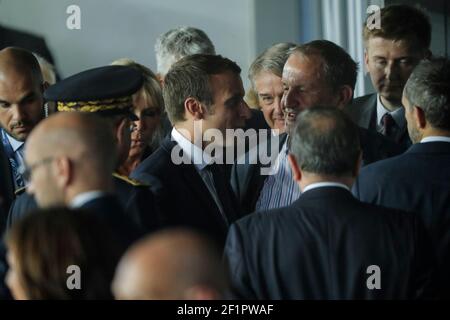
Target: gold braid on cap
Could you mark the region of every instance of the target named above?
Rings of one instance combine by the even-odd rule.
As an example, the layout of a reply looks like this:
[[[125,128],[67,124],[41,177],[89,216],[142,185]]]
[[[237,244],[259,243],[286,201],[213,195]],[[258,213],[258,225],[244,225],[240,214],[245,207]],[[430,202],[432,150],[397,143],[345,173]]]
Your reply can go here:
[[[57,102],[57,107],[58,111],[65,112],[69,111],[88,112],[98,112],[112,110],[124,110],[129,109],[132,105],[132,99],[130,95],[125,97],[117,98],[101,100],[93,101],[84,101],[70,102]]]

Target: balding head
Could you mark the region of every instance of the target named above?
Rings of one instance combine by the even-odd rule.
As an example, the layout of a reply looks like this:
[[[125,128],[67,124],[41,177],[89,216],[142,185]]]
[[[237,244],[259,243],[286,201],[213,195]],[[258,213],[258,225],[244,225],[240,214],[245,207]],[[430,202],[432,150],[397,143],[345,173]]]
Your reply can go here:
[[[29,189],[29,193],[34,193],[40,206],[67,205],[74,196],[82,192],[94,190],[103,190],[108,187],[116,161],[116,148],[110,123],[94,115],[72,112],[58,113],[43,121],[35,128],[26,144],[25,157],[27,165],[33,172]],[[53,193],[45,192],[50,187]]]
[[[205,238],[191,231],[180,229],[173,229],[159,232],[144,239],[132,246],[122,259],[117,269],[113,284],[113,291],[116,299],[158,300],[173,299],[219,299],[226,289],[227,285],[225,270],[217,249]]]
[[[7,132],[11,136],[20,141],[24,141],[34,127],[43,117],[43,95],[44,86],[40,69],[38,62],[31,52],[18,48],[10,47],[0,51],[0,124]]]
[[[42,75],[38,60],[36,58],[33,53],[24,49],[15,47],[8,47],[0,51],[0,74],[10,71],[13,71],[21,73],[25,73],[33,79],[37,84],[41,84],[43,81]]]

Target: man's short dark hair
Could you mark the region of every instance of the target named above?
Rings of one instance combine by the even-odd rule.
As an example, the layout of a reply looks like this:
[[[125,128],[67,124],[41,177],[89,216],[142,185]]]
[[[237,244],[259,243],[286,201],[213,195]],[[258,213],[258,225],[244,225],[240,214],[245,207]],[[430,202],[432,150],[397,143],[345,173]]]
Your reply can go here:
[[[352,176],[360,155],[360,146],[358,130],[356,125],[350,120],[346,114],[334,107],[313,107],[302,112],[298,117],[296,125],[292,135],[292,140],[290,148],[290,153],[294,155],[300,168],[306,172],[339,177],[344,176]]]
[[[240,67],[234,62],[219,55],[195,54],[183,58],[173,65],[166,76],[164,82],[163,95],[168,116],[172,124],[185,120],[184,113],[184,103],[186,99],[190,97],[194,98],[208,106],[214,103],[210,85],[210,76],[224,73],[229,71],[239,75],[241,71]]]
[[[381,28],[374,28],[370,30],[366,23],[363,30],[363,38],[366,46],[367,46],[367,42],[370,38],[379,37],[386,39],[398,41],[399,40],[406,40],[419,46],[419,48],[424,50],[429,49],[431,41],[431,33],[432,29],[430,21],[427,15],[421,9],[406,5],[392,5],[381,9],[380,16]]]
[[[450,130],[450,59],[439,57],[428,60],[422,60],[413,71],[405,87],[404,93],[406,98],[412,106],[417,106],[423,110],[427,121],[434,128],[445,130]]]
[[[291,49],[291,54],[299,53],[307,58],[311,56],[317,56],[321,58],[323,62],[323,74],[327,83],[333,90],[337,90],[343,86],[348,85],[354,90],[357,78],[358,65],[345,50],[331,41],[323,40],[317,40],[301,45]]]

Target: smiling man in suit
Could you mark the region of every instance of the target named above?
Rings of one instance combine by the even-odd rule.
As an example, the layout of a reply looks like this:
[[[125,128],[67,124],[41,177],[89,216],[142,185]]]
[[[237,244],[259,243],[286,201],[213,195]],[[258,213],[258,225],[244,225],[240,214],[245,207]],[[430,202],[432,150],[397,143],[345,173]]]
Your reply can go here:
[[[365,66],[369,74],[376,92],[356,99],[347,109],[349,115],[359,126],[382,134],[399,144],[404,150],[411,145],[404,116],[404,107],[401,100],[404,86],[414,68],[420,60],[430,56],[431,30],[431,25],[427,16],[421,10],[405,5],[394,5],[381,9],[381,28],[369,29],[366,24],[363,31],[363,35],[365,47]]]
[[[231,60],[215,55],[198,54],[185,57],[174,64],[166,76],[163,93],[169,118],[174,127],[171,134],[153,154],[138,166],[132,175],[133,178],[149,183],[156,196],[165,225],[179,225],[192,227],[212,237],[222,247],[229,226],[239,215],[236,200],[230,186],[223,173],[223,168],[213,162],[215,158],[204,150],[218,141],[211,142],[204,139],[204,134],[209,131],[226,137],[226,129],[244,128],[246,119],[250,118],[250,111],[243,99],[245,93],[240,75],[241,69]],[[174,156],[181,154],[184,161],[178,162]],[[225,139],[225,145],[231,143]],[[216,146],[223,147],[219,142]]]
[[[283,94],[281,103],[285,117],[287,135],[294,126],[297,116],[303,111],[316,106],[332,106],[342,110],[352,101],[357,73],[357,64],[346,51],[334,43],[326,40],[317,40],[291,48],[282,73]],[[288,164],[287,157],[289,146],[289,138],[284,138],[280,149],[271,150],[271,156],[276,154],[277,158],[278,168],[273,175],[263,176],[260,169],[263,165],[259,162],[253,164],[249,161],[238,162],[233,169],[232,182],[246,213],[277,208],[289,205],[298,198],[301,192],[297,185],[293,180],[291,170]],[[358,132],[363,153],[363,165],[398,154],[400,150],[396,144],[378,133],[359,127]]]

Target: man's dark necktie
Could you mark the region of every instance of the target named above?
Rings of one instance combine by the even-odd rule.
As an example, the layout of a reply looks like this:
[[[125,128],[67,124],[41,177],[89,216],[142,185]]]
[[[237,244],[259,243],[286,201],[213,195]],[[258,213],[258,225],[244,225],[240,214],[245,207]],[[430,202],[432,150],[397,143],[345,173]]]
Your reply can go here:
[[[228,224],[232,223],[237,217],[236,215],[237,213],[233,204],[233,199],[230,198],[230,193],[227,187],[228,181],[225,179],[224,174],[220,167],[216,164],[212,164],[208,166],[208,167],[212,174],[216,191],[220,198],[223,207],[225,218]]]
[[[382,117],[382,124],[383,126],[382,131],[381,133],[386,136],[391,136],[393,128],[395,124],[395,122],[391,114],[387,113]]]

